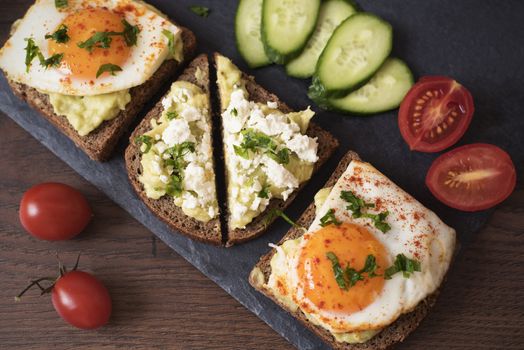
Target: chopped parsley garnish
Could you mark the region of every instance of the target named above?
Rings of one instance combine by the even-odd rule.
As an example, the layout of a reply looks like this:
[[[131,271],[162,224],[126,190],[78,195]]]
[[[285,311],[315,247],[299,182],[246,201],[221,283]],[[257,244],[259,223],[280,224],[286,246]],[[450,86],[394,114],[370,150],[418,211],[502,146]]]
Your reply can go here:
[[[175,111],[171,111],[166,113],[167,120],[171,120],[177,118],[178,116],[178,115]]]
[[[283,148],[277,151],[278,146],[271,137],[263,133],[255,131],[251,129],[242,131],[244,138],[242,142],[239,146],[235,145],[234,148],[236,154],[247,159],[249,158],[249,151],[256,152],[257,150],[261,150],[270,157],[281,164],[287,164],[289,161],[289,154],[290,152],[288,148]]]
[[[264,225],[267,227],[276,217],[280,217],[285,220],[285,221],[291,225],[296,228],[302,229],[302,230],[306,231],[306,229],[302,226],[298,224],[288,217],[282,210],[274,208],[269,212],[264,220]]]
[[[263,198],[268,199],[269,197],[269,191],[270,185],[266,183],[266,184],[263,185],[262,189],[258,192],[257,196],[260,198]]]
[[[210,13],[211,10],[207,7],[201,6],[190,6],[189,9],[194,13],[199,16],[204,17],[208,17]]]
[[[340,264],[337,256],[332,252],[327,252],[326,257],[330,260],[336,281],[340,288],[344,290],[347,290],[353,286],[359,281],[364,280],[366,273],[368,278],[371,278],[379,276],[375,272],[378,267],[376,263],[376,258],[372,255],[368,255],[365,262],[365,266],[361,270],[357,270],[353,268],[348,264],[344,270]]]
[[[341,224],[341,223],[335,216],[335,210],[333,209],[329,209],[327,213],[320,219],[320,224],[323,228],[324,227],[331,224],[337,225],[337,226]]]
[[[154,139],[150,136],[146,135],[140,135],[135,138],[135,143],[138,144],[145,144],[146,146],[145,151],[144,149],[143,153],[148,153],[152,146],[153,140]]]
[[[354,193],[350,191],[342,191],[340,197],[342,199],[349,203],[346,209],[351,210],[353,218],[359,218],[363,217],[372,219],[375,227],[384,233],[385,233],[391,229],[391,227],[385,220],[389,214],[389,211],[382,212],[378,214],[364,213],[363,214],[362,210],[368,208],[374,208],[375,204],[371,203],[367,203],[362,199],[354,195]]]
[[[63,58],[64,54],[62,53],[58,54],[55,54],[46,59],[41,59],[39,55],[41,65],[45,67],[46,69],[51,66],[54,67],[60,66],[59,65],[60,63]]]
[[[169,196],[177,197],[181,195],[183,191],[182,181],[183,175],[183,171],[187,165],[183,157],[190,152],[195,152],[195,143],[187,141],[169,148],[163,152],[171,157],[165,160],[165,165],[173,167],[173,171],[170,177],[170,179],[167,185],[166,192]]]
[[[170,54],[174,57],[176,53],[175,42],[175,38],[174,34],[170,31],[166,29],[164,29],[163,28],[162,33],[168,40],[168,47]]]
[[[420,272],[421,270],[421,266],[419,261],[407,258],[404,254],[398,254],[395,259],[394,264],[386,269],[384,275],[384,279],[391,279],[393,275],[399,272],[402,272],[405,278],[409,278],[411,274],[415,272],[415,271]]]
[[[28,42],[25,48],[26,53],[25,62],[26,68],[26,72],[29,72],[32,62],[39,54],[41,54],[39,49],[32,38],[27,38],[29,39],[24,39]]]
[[[40,65],[46,68],[47,70],[50,66],[55,67],[59,65],[63,57],[63,54],[55,54],[50,57],[46,59],[41,52],[38,46],[37,46],[32,38],[27,38],[26,41],[27,41],[25,62],[26,66],[26,72],[29,72],[32,62],[36,58],[38,58]]]
[[[68,0],[55,0],[55,7],[58,8],[63,8],[68,6]]]
[[[134,26],[130,24],[124,19],[122,23],[124,26],[124,30],[121,32],[97,32],[88,39],[82,42],[77,43],[78,47],[85,49],[91,52],[96,48],[102,48],[106,49],[109,48],[112,41],[112,36],[123,36],[127,46],[129,47],[135,45],[137,41],[137,35],[140,31],[138,26]]]
[[[233,108],[231,111],[231,115],[236,117],[237,115],[238,117],[238,112],[236,108]]]
[[[67,43],[70,39],[70,38],[67,33],[68,28],[66,25],[62,24],[54,33],[45,35],[45,39],[51,39],[58,43]]]
[[[97,78],[104,73],[107,72],[114,76],[115,74],[115,72],[122,71],[122,69],[120,66],[108,63],[109,64],[104,64],[100,66],[96,74],[96,78]]]

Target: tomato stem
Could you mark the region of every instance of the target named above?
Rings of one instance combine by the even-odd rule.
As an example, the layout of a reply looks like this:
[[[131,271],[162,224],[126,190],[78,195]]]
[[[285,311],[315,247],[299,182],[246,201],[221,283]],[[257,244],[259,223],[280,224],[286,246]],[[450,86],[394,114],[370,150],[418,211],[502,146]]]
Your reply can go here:
[[[15,301],[19,301],[24,294],[35,285],[38,286],[42,293],[44,295],[44,291],[49,290],[50,291],[54,285],[57,279],[52,277],[43,277],[36,280],[31,281],[29,285],[15,297]],[[53,282],[51,286],[46,288],[43,288],[39,283],[43,281],[48,281]]]

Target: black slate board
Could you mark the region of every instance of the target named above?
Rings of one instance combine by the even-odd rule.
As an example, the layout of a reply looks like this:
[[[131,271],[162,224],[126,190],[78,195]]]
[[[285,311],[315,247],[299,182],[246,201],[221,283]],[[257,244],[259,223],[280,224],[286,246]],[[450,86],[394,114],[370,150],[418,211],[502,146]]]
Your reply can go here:
[[[522,136],[524,129],[523,104],[524,58],[524,23],[521,16],[524,12],[524,2],[516,1],[389,0],[385,1],[358,1],[364,9],[377,14],[392,23],[394,30],[394,54],[408,62],[417,77],[426,74],[438,74],[452,76],[469,88],[475,99],[476,111],[472,125],[459,144],[486,142],[497,144],[510,153],[519,171],[523,169],[524,145]],[[35,112],[12,95],[4,78],[0,78],[0,109],[84,177],[100,189],[171,247],[297,347],[301,349],[317,349],[326,347],[321,341],[267,299],[251,289],[247,282],[248,273],[260,256],[268,251],[267,243],[278,241],[288,229],[284,223],[276,223],[265,236],[249,243],[228,249],[208,246],[188,239],[171,231],[150,213],[148,209],[139,201],[128,182],[122,155],[127,139],[121,142],[118,152],[110,162],[101,164],[91,161],[68,140]],[[488,219],[490,212],[466,214],[448,208],[434,200],[424,185],[424,177],[431,162],[437,155],[410,152],[398,132],[396,111],[372,117],[347,117],[320,111],[315,120],[338,137],[341,142],[340,150],[303,191],[289,210],[290,216],[296,218],[307,206],[316,190],[320,188],[345,152],[350,149],[354,150],[443,218],[445,222],[456,228],[463,248],[474,238],[474,234]],[[273,66],[250,72],[242,61],[235,47],[233,28],[236,1],[213,1],[209,0],[189,1],[151,0],[150,2],[181,24],[192,29],[197,36],[200,52],[218,51],[230,57],[242,68],[254,75],[259,83],[277,94],[293,107],[302,108],[310,104],[305,94],[308,82],[288,78],[281,67]],[[208,18],[200,18],[188,10],[189,5],[208,6],[213,10]]]

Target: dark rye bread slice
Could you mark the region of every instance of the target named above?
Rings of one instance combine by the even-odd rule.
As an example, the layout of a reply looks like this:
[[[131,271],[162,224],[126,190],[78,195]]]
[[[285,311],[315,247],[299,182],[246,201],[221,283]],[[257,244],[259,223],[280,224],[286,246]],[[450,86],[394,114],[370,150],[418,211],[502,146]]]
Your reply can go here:
[[[160,89],[163,85],[172,80],[177,71],[194,56],[196,48],[196,39],[193,33],[188,29],[181,27],[184,52],[184,61],[180,64],[173,60],[168,60],[163,63],[150,79],[143,84],[130,89],[131,100],[121,112],[114,118],[108,121],[104,121],[101,125],[86,136],[80,136],[64,116],[57,115],[49,101],[48,95],[44,94],[29,86],[11,81],[9,83],[14,93],[38,111],[59,130],[67,136],[92,159],[98,161],[105,161],[109,159],[119,139],[128,128],[143,107]]]
[[[305,186],[306,182],[293,192],[286,201],[279,199],[272,199],[265,210],[243,229],[228,230],[226,246],[230,246],[253,239],[264,233],[268,227],[277,217],[268,222],[268,213],[275,209],[283,210],[289,206],[296,196],[299,191]],[[313,176],[331,156],[338,146],[339,142],[332,134],[311,122],[306,133],[309,137],[318,137],[318,154],[319,160],[315,163]],[[243,73],[242,78],[246,83],[246,88],[252,101],[263,103],[270,101],[278,103],[278,107],[282,112],[287,113],[294,111],[283,102],[275,95],[269,92],[255,82],[253,77]],[[224,111],[227,106],[221,106],[219,110]],[[216,66],[216,57],[221,54],[214,53]],[[228,175],[226,169],[225,175],[227,183]]]
[[[199,221],[184,214],[180,207],[175,205],[172,197],[166,195],[157,200],[147,197],[142,185],[138,179],[141,173],[140,154],[140,146],[134,142],[135,138],[143,134],[151,129],[150,121],[154,118],[158,118],[163,110],[163,108],[160,100],[155,106],[145,117],[133,132],[130,138],[130,142],[125,152],[125,161],[129,179],[134,189],[143,202],[148,206],[153,213],[166,223],[173,229],[182,233],[190,237],[201,241],[218,245],[222,245],[222,236],[219,216],[216,218],[206,223]],[[206,54],[202,54],[193,60],[178,79],[178,80],[191,82],[204,90],[210,99],[209,62]],[[202,71],[201,81],[198,81],[195,74],[198,67]],[[212,112],[210,107],[209,116],[211,126]]]
[[[353,344],[338,342],[327,330],[308,321],[307,317],[299,309],[295,312],[290,311],[285,305],[279,302],[271,291],[263,287],[252,272],[249,277],[250,284],[256,289],[271,299],[297,319],[318,336],[335,349],[344,350],[369,350],[384,349],[388,348],[395,343],[403,341],[408,334],[415,330],[435,303],[439,292],[438,290],[421,301],[413,311],[402,315],[394,322],[375,336],[366,342],[361,344]],[[347,168],[352,160],[361,160],[355,152],[349,151],[343,158],[327,182],[324,187],[330,187],[334,185]],[[273,248],[270,252],[260,258],[259,262],[255,265],[254,270],[257,268],[264,274],[264,283],[267,283],[271,272],[270,262],[275,252]],[[309,227],[315,218],[315,205],[313,202],[305,211],[296,223],[303,227]],[[279,245],[287,240],[299,238],[304,234],[304,231],[298,228],[291,228],[279,243]]]

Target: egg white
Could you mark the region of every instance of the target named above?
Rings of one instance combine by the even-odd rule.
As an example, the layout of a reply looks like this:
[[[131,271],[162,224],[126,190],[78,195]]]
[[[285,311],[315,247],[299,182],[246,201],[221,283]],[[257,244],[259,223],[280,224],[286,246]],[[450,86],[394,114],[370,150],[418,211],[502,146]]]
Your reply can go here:
[[[69,0],[66,9],[56,9],[54,0],[37,0],[15,27],[12,35],[0,51],[0,67],[11,80],[30,86],[44,92],[81,96],[96,95],[125,90],[142,84],[150,78],[169,55],[167,44],[168,40],[162,33],[165,28],[175,35],[180,35],[180,29],[172,23],[156,9],[140,1],[126,0]],[[105,75],[92,81],[77,79],[64,80],[69,73],[60,68],[50,67],[46,69],[34,60],[28,73],[26,72],[25,57],[26,38],[32,38],[47,58],[48,46],[45,35],[54,31],[66,17],[70,13],[89,7],[104,7],[109,9],[122,8],[127,5],[132,5],[136,11],[126,11],[125,18],[131,25],[138,25],[141,30],[137,37],[136,46],[132,46],[130,55],[125,64],[121,66],[122,70],[115,75]]]
[[[305,297],[300,285],[297,271],[298,261],[301,251],[307,242],[307,234],[292,244],[286,244],[285,249],[279,248],[277,254],[278,258],[272,262],[272,272],[266,287],[295,308],[305,304],[312,311],[304,313],[312,322],[325,328],[334,334],[372,330],[379,330],[394,322],[402,314],[411,311],[426,297],[436,291],[448,270],[454,252],[455,242],[455,231],[446,225],[431,211],[418,202],[369,164],[353,160],[331,191],[308,230],[311,234],[320,229],[320,217],[330,209],[335,209],[337,219],[366,227],[385,248],[389,255],[392,264],[397,254],[402,254],[421,262],[421,272],[415,272],[408,278],[404,278],[402,273],[395,274],[391,280],[386,280],[382,291],[375,301],[360,311],[352,314],[337,313],[319,309]],[[340,198],[340,194],[343,190],[352,192],[366,202],[375,203],[380,200],[380,211],[390,211],[386,221],[392,227],[386,234],[375,228],[371,220],[366,218],[351,218],[351,212],[346,209],[347,203]],[[282,287],[278,288],[278,282],[285,285],[288,295],[281,295]]]

